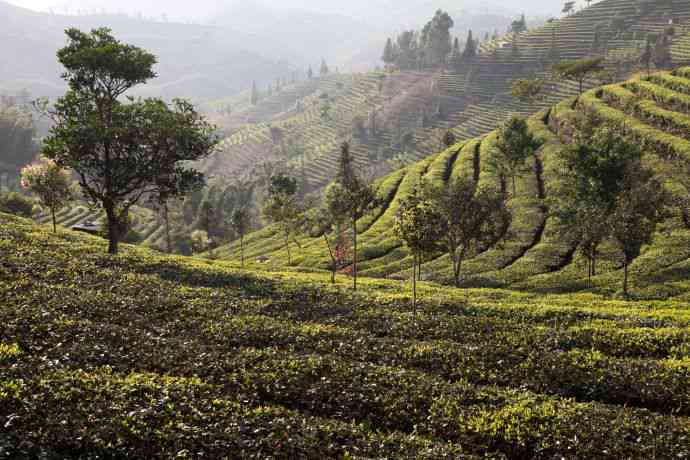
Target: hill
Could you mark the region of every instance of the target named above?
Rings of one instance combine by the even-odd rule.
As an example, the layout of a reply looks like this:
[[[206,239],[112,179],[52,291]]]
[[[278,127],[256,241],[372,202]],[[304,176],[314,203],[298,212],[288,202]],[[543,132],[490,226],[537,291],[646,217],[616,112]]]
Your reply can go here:
[[[611,246],[605,251],[604,262],[592,288],[587,281],[583,263],[574,245],[564,243],[548,212],[548,198],[558,184],[562,169],[560,151],[577,127],[572,120],[577,112],[586,110],[595,113],[608,125],[643,145],[648,159],[659,170],[673,158],[688,160],[690,156],[688,121],[690,102],[690,68],[681,68],[672,72],[641,76],[625,82],[593,89],[578,98],[565,100],[551,109],[540,112],[529,119],[529,130],[543,145],[530,162],[530,172],[519,180],[517,193],[508,203],[514,217],[510,239],[502,245],[487,250],[465,264],[467,286],[508,286],[519,289],[546,291],[570,291],[589,290],[612,293],[617,290],[616,278],[621,267],[620,256]],[[363,250],[359,266],[366,276],[407,278],[412,260],[391,231],[398,207],[422,178],[434,181],[446,181],[455,176],[468,175],[477,179],[480,185],[497,188],[498,180],[488,167],[495,152],[496,130],[484,136],[465,141],[383,178],[377,182],[378,193],[384,204],[360,223],[359,241]],[[674,218],[668,221],[636,262],[633,269],[639,294],[652,297],[687,296],[689,286],[686,281],[690,273],[690,232],[680,208]],[[269,257],[269,267],[284,267],[287,261],[280,236],[274,227],[267,227],[244,240],[248,258]],[[321,239],[302,236],[299,240],[302,249],[291,261],[295,268],[328,270],[330,259]],[[437,256],[423,265],[422,271],[427,279],[448,281],[451,266],[447,256]],[[216,251],[213,255],[238,261],[239,247],[236,243]]]
[[[316,83],[306,83],[311,92],[296,98],[280,93],[267,97],[263,107],[272,106],[273,110],[266,111],[240,105],[227,120],[220,119],[218,123],[227,128],[229,135],[225,148],[215,158],[208,170],[214,173],[233,174],[240,170],[232,162],[239,157],[260,162],[275,148],[268,125],[279,127],[286,133],[286,142],[302,144],[301,153],[290,158],[300,169],[303,162],[306,178],[313,189],[323,187],[333,176],[338,146],[343,139],[352,138],[356,157],[364,168],[370,168],[377,176],[390,169],[389,160],[397,159],[409,163],[430,156],[438,150],[441,135],[451,128],[459,139],[467,140],[487,133],[512,115],[530,115],[578,93],[578,84],[552,75],[551,66],[562,59],[575,59],[593,55],[603,56],[612,82],[628,78],[639,68],[639,61],[648,34],[661,32],[672,22],[675,29],[671,50],[673,66],[689,62],[690,7],[686,1],[653,2],[642,8],[627,0],[603,0],[574,14],[516,35],[510,34],[482,43],[477,57],[456,69],[383,72],[329,76]],[[523,103],[510,95],[510,86],[516,78],[540,77],[545,81],[541,100]],[[322,102],[317,96],[328,97],[331,117],[320,117]],[[593,78],[584,83],[587,89],[606,82]],[[611,28],[612,18],[617,18],[618,30]]]
[[[147,21],[121,15],[64,16],[35,12],[0,1],[0,91],[14,93],[26,88],[35,96],[58,96],[64,92],[64,84],[59,78],[62,70],[56,60],[56,51],[65,43],[64,28],[75,27],[87,30],[107,24],[122,41],[146,48],[158,56],[160,64],[157,68],[160,77],[140,93],[165,97],[185,97],[201,100],[215,99],[220,94],[234,94],[251,85],[252,80],[267,82],[290,75],[293,69],[285,62],[279,61],[292,57],[274,44],[269,48],[258,43],[249,36],[226,28]]]
[[[423,304],[415,319],[398,282],[367,280],[357,296],[327,284],[327,277],[286,272],[254,274],[237,270],[233,264],[186,258],[167,258],[127,245],[119,257],[106,256],[105,241],[61,230],[57,236],[25,220],[0,214],[0,395],[0,449],[9,458],[121,457],[134,458],[344,458],[515,459],[590,458],[605,459],[688,458],[689,448],[690,319],[686,300],[638,303],[608,300],[593,294],[559,296],[485,289],[463,291],[422,283]]]

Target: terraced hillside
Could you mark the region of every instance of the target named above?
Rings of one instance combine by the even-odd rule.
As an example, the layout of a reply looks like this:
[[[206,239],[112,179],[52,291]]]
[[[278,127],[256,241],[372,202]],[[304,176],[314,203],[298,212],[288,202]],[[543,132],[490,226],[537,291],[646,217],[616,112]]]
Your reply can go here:
[[[142,248],[125,246],[120,256],[108,256],[104,240],[63,231],[57,236],[25,220],[0,214],[0,452],[7,458],[103,458],[448,459],[682,459],[690,457],[690,318],[687,298],[639,303],[607,300],[594,294],[550,295],[483,289],[461,291],[421,282],[423,303],[416,317],[396,281],[365,280],[359,295],[349,294],[329,285],[327,276],[283,273],[257,275],[239,271],[229,263],[157,256]],[[415,171],[436,172],[441,156]]]
[[[245,170],[247,166],[262,161],[276,151],[275,141],[270,134],[269,124],[281,128],[286,138],[300,145],[298,152],[290,157],[294,164],[304,165],[305,177],[314,189],[325,185],[333,176],[339,142],[352,137],[355,155],[362,166],[370,169],[377,176],[390,170],[386,160],[401,154],[406,161],[425,158],[438,150],[442,134],[451,128],[459,139],[467,140],[487,133],[512,115],[530,115],[578,94],[577,84],[555,77],[550,71],[552,64],[561,60],[596,55],[605,57],[607,67],[621,80],[630,77],[637,68],[647,34],[661,32],[672,22],[676,31],[671,52],[675,64],[689,63],[687,47],[690,30],[690,4],[685,0],[651,3],[642,11],[633,0],[603,0],[575,14],[515,36],[511,34],[482,44],[478,56],[457,71],[444,70],[417,72],[372,73],[357,75],[332,75],[312,84],[313,92],[302,100],[289,99],[299,91],[266,99],[264,107],[236,113],[235,120],[260,121],[242,126],[228,138],[221,152],[204,165],[207,171],[219,174]],[[510,96],[510,84],[517,78],[535,76],[545,79],[543,98],[534,102],[521,102]],[[317,97],[326,93],[331,100],[330,117],[321,117],[322,100]],[[622,28],[614,31],[609,23],[617,17],[622,19]],[[584,83],[587,89],[600,85],[601,81],[593,79]]]
[[[132,225],[132,229],[138,237],[140,243],[148,247],[161,249],[165,247],[165,237],[164,233],[165,229],[156,213],[150,209],[138,206],[131,209],[130,216]],[[56,214],[56,223],[61,226],[69,228],[75,225],[80,225],[89,222],[103,226],[106,219],[105,212],[99,209],[94,208],[81,201],[71,203]],[[35,218],[38,223],[47,224],[51,222],[51,216],[46,213],[42,213]]]
[[[572,121],[577,111],[593,111],[609,124],[644,146],[648,161],[658,167],[669,162],[668,158],[690,159],[690,68],[685,67],[669,73],[662,72],[591,90],[576,99],[567,99],[551,109],[540,112],[529,119],[529,130],[543,144],[529,165],[532,172],[519,178],[517,191],[508,204],[514,216],[510,237],[505,243],[484,252],[464,264],[465,284],[471,286],[508,286],[520,289],[550,291],[577,291],[589,288],[584,265],[576,246],[562,243],[554,220],[548,217],[548,197],[558,183],[561,172],[560,150],[575,128]],[[359,240],[363,250],[358,267],[369,277],[407,278],[412,259],[391,230],[400,204],[423,178],[435,182],[446,181],[456,175],[469,175],[477,179],[480,186],[498,187],[498,179],[487,166],[495,154],[496,130],[484,136],[466,141],[379,180],[376,187],[385,205],[361,221]],[[635,283],[641,295],[661,296],[685,293],[687,288],[684,279],[690,275],[690,232],[679,209],[678,215],[664,224],[654,241],[633,265]],[[282,241],[273,227],[268,227],[245,239],[246,253],[251,260],[265,255],[271,260],[264,266],[276,268],[285,266],[287,258],[282,248]],[[298,269],[329,269],[330,260],[322,239],[302,236],[299,240],[301,248],[291,263]],[[594,291],[615,292],[621,266],[621,257],[610,245],[606,248],[600,272],[594,280]],[[439,256],[423,263],[422,272],[426,279],[448,281],[451,266],[448,256]],[[239,257],[239,245],[233,244],[215,253],[234,261]]]

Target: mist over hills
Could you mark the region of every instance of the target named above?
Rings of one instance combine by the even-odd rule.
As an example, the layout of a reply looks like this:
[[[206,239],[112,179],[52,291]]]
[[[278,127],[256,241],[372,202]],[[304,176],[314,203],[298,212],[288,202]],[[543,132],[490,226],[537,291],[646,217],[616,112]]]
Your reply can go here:
[[[207,26],[145,21],[122,15],[103,15],[69,16],[34,12],[0,1],[0,86],[0,90],[11,92],[27,88],[33,95],[54,96],[63,92],[64,86],[59,77],[61,70],[54,53],[65,43],[64,28],[75,27],[86,30],[107,25],[123,41],[144,47],[159,57],[158,78],[139,90],[139,94],[153,94],[165,97],[185,97],[200,99],[216,97],[220,94],[232,94],[250,85],[253,80],[268,82],[289,75],[292,69],[287,62],[291,57],[287,52],[275,51],[274,56],[285,56],[281,59],[270,57],[260,42],[245,34],[223,28]]]
[[[151,94],[166,97],[178,96],[201,100],[223,98],[249,88],[255,79],[261,88],[279,77],[286,78],[296,71],[304,72],[310,65],[316,70],[323,57],[331,67],[345,72],[370,70],[380,64],[381,49],[386,38],[408,28],[420,28],[438,8],[447,9],[457,23],[452,33],[463,38],[470,28],[481,34],[495,30],[504,31],[512,19],[524,9],[529,17],[546,17],[550,11],[542,0],[530,0],[514,6],[471,1],[436,0],[324,2],[305,0],[289,0],[278,4],[262,1],[195,2],[194,6],[181,2],[152,3],[144,5],[130,1],[118,2],[116,6],[99,0],[59,2],[43,1],[24,2],[0,0],[0,91],[13,92],[26,88],[34,95],[56,96],[65,89],[59,77],[60,69],[54,54],[64,42],[64,29],[70,27],[86,29],[103,26],[111,27],[120,39],[147,48],[159,57],[159,78],[140,90],[140,94]],[[14,6],[19,4],[45,12]]]

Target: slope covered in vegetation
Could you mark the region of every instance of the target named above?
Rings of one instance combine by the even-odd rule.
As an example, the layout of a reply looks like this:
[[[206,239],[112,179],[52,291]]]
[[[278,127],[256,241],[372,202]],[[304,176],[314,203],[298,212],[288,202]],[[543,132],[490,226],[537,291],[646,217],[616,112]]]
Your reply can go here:
[[[548,213],[549,198],[553,198],[563,173],[561,150],[577,129],[574,119],[578,113],[591,112],[608,125],[644,147],[647,162],[660,174],[677,160],[687,160],[690,150],[688,127],[690,84],[687,68],[681,68],[671,73],[659,73],[592,90],[575,99],[569,99],[530,118],[528,124],[530,132],[542,144],[535,156],[528,160],[529,172],[519,177],[516,195],[510,198],[508,205],[514,217],[508,240],[479,254],[465,264],[466,286],[510,286],[527,290],[564,291],[587,289],[608,292],[616,292],[618,272],[622,265],[620,255],[612,245],[605,245],[600,270],[590,286],[583,260],[579,254],[577,242],[567,242],[561,235],[555,220]],[[477,179],[480,186],[499,187],[499,180],[490,167],[496,152],[497,135],[495,131],[485,136],[460,143],[442,152],[394,173],[376,183],[383,204],[360,223],[360,269],[367,276],[400,278],[408,276],[412,259],[393,233],[393,224],[400,205],[422,179],[441,184],[459,175],[468,175]],[[690,286],[686,281],[690,265],[690,233],[687,227],[687,216],[677,208],[634,264],[633,273],[640,295],[659,296],[686,296]],[[281,238],[274,227],[269,227],[245,239],[245,254],[252,260],[263,255],[271,260],[263,266],[282,267],[287,262]],[[298,257],[293,258],[292,265],[302,269],[329,269],[330,259],[322,239],[303,236],[298,239],[301,247]],[[447,256],[437,255],[425,261],[421,270],[426,278],[445,282],[449,279],[451,263]],[[235,243],[216,251],[213,255],[239,261],[239,245]],[[669,183],[670,190],[680,194],[679,188]]]
[[[162,257],[140,248],[125,247],[120,256],[107,256],[104,240],[63,231],[57,236],[23,219],[0,215],[0,438],[2,453],[12,458],[63,457],[193,458],[197,457],[264,458],[563,458],[686,458],[690,453],[690,388],[690,320],[686,301],[637,303],[607,300],[595,295],[542,295],[483,289],[463,291],[422,283],[423,303],[415,321],[408,300],[395,281],[364,280],[360,294],[348,294],[328,284],[327,276],[284,273],[253,275],[224,262]]]
[[[611,81],[626,79],[638,68],[649,34],[661,35],[671,22],[675,33],[670,39],[669,59],[662,66],[687,64],[687,35],[690,30],[690,6],[683,0],[659,2],[637,2],[626,0],[603,0],[578,12],[530,30],[510,34],[480,43],[476,56],[464,60],[456,65],[417,69],[413,66],[388,72],[326,76],[310,87],[315,91],[297,104],[295,100],[276,115],[275,111],[258,118],[254,108],[240,108],[227,120],[232,129],[223,151],[207,164],[209,171],[226,173],[243,170],[235,160],[244,159],[243,166],[253,158],[256,162],[266,159],[267,153],[282,149],[270,134],[269,124],[285,131],[284,142],[298,147],[288,157],[313,188],[324,186],[333,177],[340,141],[351,138],[357,159],[377,176],[392,166],[386,160],[397,159],[409,163],[437,152],[444,132],[451,129],[459,139],[470,139],[490,132],[500,123],[514,115],[528,116],[579,93],[578,83],[553,75],[552,66],[562,60],[596,56],[602,56],[608,74],[607,78],[591,76],[583,82],[586,89]],[[521,101],[511,96],[511,83],[518,78],[539,78],[543,80],[543,92],[537,100]],[[286,96],[275,93],[266,99],[266,105],[280,106]],[[329,107],[328,116],[320,116],[326,100]]]

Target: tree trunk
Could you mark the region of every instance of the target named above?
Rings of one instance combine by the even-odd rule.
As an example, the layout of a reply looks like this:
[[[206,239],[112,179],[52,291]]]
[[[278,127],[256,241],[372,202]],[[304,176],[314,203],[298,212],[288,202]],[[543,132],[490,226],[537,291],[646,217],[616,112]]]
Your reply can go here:
[[[108,232],[108,238],[109,244],[108,249],[108,253],[115,256],[118,252],[119,246],[119,224],[113,204],[106,204],[105,208],[107,220]]]
[[[591,261],[592,265],[591,269],[592,271],[592,276],[595,277],[597,272],[596,269],[596,249],[595,251],[592,255]]]
[[[583,78],[579,80],[579,94],[581,95],[583,92],[583,88],[584,78]]]
[[[52,221],[53,229],[53,233],[57,233],[56,224],[56,220],[55,209],[53,208],[51,208]]]
[[[514,199],[517,195],[516,178],[514,174],[512,177],[513,196]]]
[[[416,274],[417,268],[417,257],[415,254],[413,257],[413,277],[412,275],[413,281],[413,316],[416,321],[417,298],[417,272]]]
[[[244,269],[244,250],[243,241],[244,235],[242,234],[240,238],[240,244],[241,262],[241,268]]]
[[[354,291],[357,291],[357,259],[358,255],[357,248],[357,228],[356,219],[353,219],[353,277],[354,275],[353,281]]]
[[[170,231],[169,214],[168,201],[167,203],[167,199],[163,204],[164,221],[166,237],[167,251],[169,254],[172,253],[172,243]]]
[[[623,289],[624,297],[628,299],[628,278],[629,276],[628,271],[628,267],[629,265],[627,261],[624,264],[624,278]]]
[[[454,264],[454,274],[455,286],[459,289],[460,285],[461,261],[458,255],[456,255],[453,262]]]
[[[331,277],[331,284],[335,284],[335,280],[337,269],[337,260],[331,247],[330,243],[326,234],[324,232],[324,239],[326,243],[328,249],[332,264]]]
[[[285,243],[288,259],[288,266],[291,265],[291,256],[289,240],[289,233],[286,229],[285,234]]]

